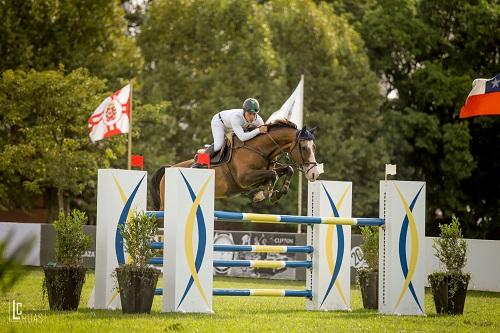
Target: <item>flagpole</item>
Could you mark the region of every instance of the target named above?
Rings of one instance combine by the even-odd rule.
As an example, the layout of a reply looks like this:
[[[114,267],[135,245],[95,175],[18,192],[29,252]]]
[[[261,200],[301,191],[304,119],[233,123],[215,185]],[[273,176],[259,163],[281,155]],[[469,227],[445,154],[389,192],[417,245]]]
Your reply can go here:
[[[302,172],[299,172],[298,185],[298,216],[301,216],[302,214]],[[301,109],[302,115],[302,123],[303,121],[303,94],[304,88],[303,86],[302,95],[302,111]],[[298,224],[297,227],[297,233],[301,234],[301,224]],[[301,81],[305,80],[304,79],[304,75],[302,73],[301,77]]]
[[[133,91],[133,83],[131,79],[130,84],[130,102],[129,119],[129,123],[128,142],[128,158],[127,156],[128,162],[128,170],[132,169],[131,168],[131,164],[132,146],[132,107],[133,101],[132,97]]]

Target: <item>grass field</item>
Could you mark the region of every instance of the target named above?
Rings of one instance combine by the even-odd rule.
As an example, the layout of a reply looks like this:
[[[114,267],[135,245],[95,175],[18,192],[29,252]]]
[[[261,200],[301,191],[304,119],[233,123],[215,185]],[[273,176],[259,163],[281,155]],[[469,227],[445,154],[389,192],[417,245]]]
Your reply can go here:
[[[214,315],[188,314],[166,314],[161,312],[161,297],[155,297],[152,313],[148,315],[124,315],[119,311],[95,310],[86,308],[94,281],[93,273],[87,274],[79,310],[75,312],[53,312],[48,309],[48,301],[42,299],[42,286],[43,272],[39,269],[32,269],[27,272],[25,276],[8,294],[1,297],[0,316],[0,332],[119,332],[123,333],[140,332],[219,332],[403,332],[500,332],[500,293],[468,292],[463,316],[436,316],[431,293],[426,289],[425,305],[427,316],[417,317],[379,316],[376,311],[362,309],[360,290],[353,287],[351,300],[352,312],[312,312],[304,310],[305,299],[295,298],[244,297],[214,297]],[[286,281],[227,278],[215,278],[215,287],[224,288],[278,288],[303,289],[303,283]],[[9,321],[9,304],[14,300],[22,303],[23,314],[20,321]]]

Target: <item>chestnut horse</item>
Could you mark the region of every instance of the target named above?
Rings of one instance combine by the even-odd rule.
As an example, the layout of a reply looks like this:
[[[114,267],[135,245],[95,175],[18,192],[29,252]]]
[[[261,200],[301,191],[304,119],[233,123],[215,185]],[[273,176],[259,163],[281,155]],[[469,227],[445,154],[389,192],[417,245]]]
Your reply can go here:
[[[305,173],[306,178],[310,181],[315,181],[319,175],[315,158],[314,130],[309,131],[305,128],[298,130],[295,124],[287,121],[278,121],[268,125],[268,133],[258,135],[254,138],[243,143],[241,147],[233,147],[231,159],[229,161],[213,167],[215,171],[215,197],[220,198],[243,193],[255,195],[254,201],[259,201],[268,198],[277,200],[289,190],[290,181],[294,171],[292,166]],[[162,166],[154,174],[151,181],[151,193],[155,209],[163,209],[164,197],[164,173],[165,167],[192,167],[194,160],[192,159],[173,165]],[[272,185],[281,177],[285,175],[281,190],[274,190]],[[276,161],[284,155],[289,162],[284,164]]]

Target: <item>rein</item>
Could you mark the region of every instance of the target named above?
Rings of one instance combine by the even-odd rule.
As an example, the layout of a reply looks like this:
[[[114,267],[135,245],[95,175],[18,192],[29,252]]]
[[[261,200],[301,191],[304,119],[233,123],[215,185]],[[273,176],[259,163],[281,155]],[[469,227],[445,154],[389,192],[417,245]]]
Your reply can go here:
[[[281,148],[281,147],[274,139],[269,133],[266,133],[271,140],[280,151],[281,153],[276,157],[284,156],[288,163],[288,165],[292,165],[298,170],[306,174],[319,163],[315,162],[305,162],[302,153],[299,146],[300,146],[299,142],[302,141],[308,141],[306,140],[301,140],[300,141],[299,136],[297,136],[293,146],[288,153]],[[299,165],[289,156],[293,151],[296,147],[299,147],[299,153],[301,160],[301,164]],[[304,167],[310,165],[311,165],[306,171]],[[274,161],[269,161],[272,162]]]
[[[316,162],[306,162],[300,149],[300,141],[309,141],[305,139],[300,139],[300,135],[297,135],[294,144],[288,153],[276,142],[276,141],[268,132],[266,134],[280,153],[276,157],[272,159],[267,155],[257,148],[249,146],[245,144],[241,147],[247,149],[255,153],[260,156],[270,164],[275,164],[281,156],[285,156],[286,164],[281,163],[284,165],[290,165],[294,167],[298,170],[306,174],[313,168],[319,164]],[[295,148],[297,148],[298,146],[300,159],[301,159],[300,164],[296,163],[290,156]],[[307,165],[309,167],[306,169]]]

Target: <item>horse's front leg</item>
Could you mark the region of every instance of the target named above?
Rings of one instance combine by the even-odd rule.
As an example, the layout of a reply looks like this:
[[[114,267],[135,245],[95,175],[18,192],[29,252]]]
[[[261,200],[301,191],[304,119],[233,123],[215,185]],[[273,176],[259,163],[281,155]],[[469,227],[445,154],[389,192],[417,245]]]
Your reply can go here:
[[[254,193],[253,200],[254,202],[258,202],[263,200],[270,195],[269,189],[279,176],[275,170],[248,170],[241,178],[241,186],[245,188],[256,188],[263,185],[267,185],[266,190],[260,190]],[[264,192],[268,192],[267,194]]]
[[[279,167],[274,169],[277,173],[279,178],[280,177],[285,176],[283,180],[283,184],[280,189],[274,191],[273,190],[271,199],[275,200],[275,201],[279,200],[282,196],[288,193],[290,187],[291,179],[294,173],[294,169],[290,166],[282,166],[284,167]]]

